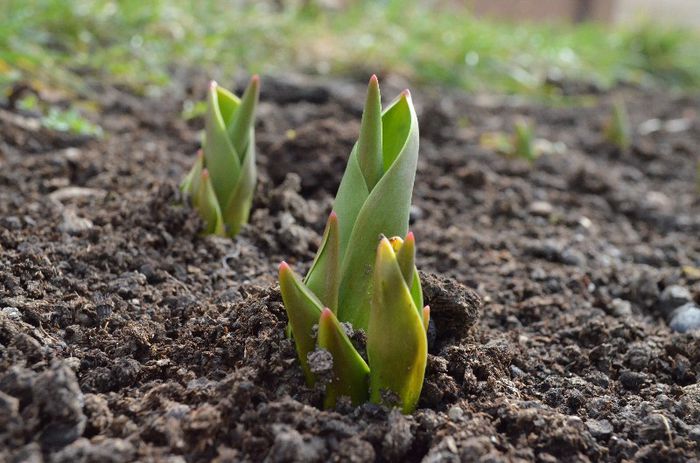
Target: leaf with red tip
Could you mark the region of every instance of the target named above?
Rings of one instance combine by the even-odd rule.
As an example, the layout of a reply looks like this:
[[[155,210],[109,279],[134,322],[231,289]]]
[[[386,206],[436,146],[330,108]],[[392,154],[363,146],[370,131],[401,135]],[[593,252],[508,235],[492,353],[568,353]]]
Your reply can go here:
[[[383,174],[382,149],[382,113],[380,92],[377,78],[374,74],[369,82],[365,104],[361,122],[361,126],[357,146],[357,157],[360,169],[362,172],[368,191],[372,190]]]
[[[370,368],[370,399],[377,404],[383,401],[382,391],[389,390],[399,397],[402,411],[407,414],[414,410],[421,392],[427,360],[427,338],[423,318],[414,304],[411,293],[404,279],[397,261],[395,252],[387,239],[383,238],[378,246],[374,274],[373,294],[368,327],[367,342],[367,350]]]
[[[382,115],[383,153],[383,176],[363,201],[362,196],[365,187],[354,172],[359,171],[356,151],[351,156],[345,173],[351,177],[342,179],[334,207],[343,221],[349,220],[352,228],[349,232],[343,222],[340,227],[341,249],[341,281],[339,291],[338,317],[342,320],[351,322],[355,328],[366,329],[369,316],[367,308],[371,304],[372,282],[371,266],[375,255],[377,237],[381,234],[388,236],[403,236],[407,233],[410,207],[418,155],[418,122],[410,98],[403,94],[389,106]],[[359,210],[355,209],[357,199],[362,200]]]
[[[430,308],[427,304],[422,310],[422,317],[424,326],[427,332],[428,326],[429,328],[430,314]]]
[[[350,397],[353,405],[358,405],[368,400],[368,386],[369,368],[352,344],[344,330],[331,310],[325,307],[322,312],[319,320],[318,339],[318,347],[326,350],[333,356],[333,375],[331,383],[327,385],[324,401],[324,408],[331,408],[335,406],[338,397],[343,396]]]
[[[335,314],[337,310],[339,279],[340,281],[339,234],[339,227],[338,218],[335,212],[331,212],[328,218],[321,245],[317,254],[304,282],[307,286],[321,301],[325,306],[330,308]]]
[[[301,280],[292,270],[286,262],[282,262],[279,267],[279,278],[280,288],[286,312],[287,312],[299,359],[308,384],[312,385],[315,380],[308,366],[307,355],[315,349],[316,341],[313,332],[313,328],[318,322],[323,306],[316,296],[307,288]]]

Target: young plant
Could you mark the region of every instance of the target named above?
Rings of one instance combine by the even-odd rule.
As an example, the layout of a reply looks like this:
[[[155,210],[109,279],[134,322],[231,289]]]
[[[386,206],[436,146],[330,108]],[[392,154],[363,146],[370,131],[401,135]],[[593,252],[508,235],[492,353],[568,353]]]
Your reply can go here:
[[[415,240],[411,232],[405,240],[395,237],[389,240],[383,236],[377,249],[373,274],[373,293],[368,312],[367,352],[369,364],[363,359],[350,340],[335,313],[323,305],[286,263],[281,264],[279,270],[280,288],[293,332],[298,355],[309,384],[313,385],[316,380],[308,364],[308,355],[318,348],[328,351],[333,359],[332,376],[326,387],[324,407],[333,408],[339,396],[349,397],[355,406],[368,400],[393,406],[398,405],[404,413],[411,413],[417,404],[422,387],[427,359],[427,329],[431,310],[424,303],[419,279],[415,264]]]
[[[627,151],[631,145],[631,128],[628,113],[625,105],[622,99],[615,99],[610,116],[603,129],[603,134],[605,141],[616,147],[621,151]]]
[[[255,111],[259,97],[260,77],[254,75],[241,98],[212,82],[208,90],[203,148],[198,154],[194,165],[181,184],[181,190],[189,199],[204,221],[203,234],[213,234],[234,237],[248,220],[256,181],[255,148],[254,131]]]
[[[418,154],[418,124],[409,91],[405,91],[382,112],[377,76],[371,76],[358,140],[351,153],[316,257],[303,281],[284,262],[280,267],[280,287],[301,363],[309,385],[316,381],[307,363],[307,355],[317,347],[326,348],[334,357],[334,379],[326,390],[326,407],[333,406],[338,395],[350,396],[354,404],[365,401],[368,393],[367,380],[372,374],[339,325],[339,321],[350,323],[354,328],[368,331],[373,307],[378,306],[374,295],[378,279],[376,266],[390,258],[383,252],[381,261],[377,255],[376,240],[378,236],[403,236],[407,232],[411,199]],[[422,294],[419,280],[408,251],[404,251],[400,259],[402,269],[412,268],[415,275],[384,290],[390,300],[402,300],[402,289],[406,284],[415,306],[422,308]],[[417,399],[415,379],[407,386],[387,382],[386,378],[371,380],[376,390],[387,389],[396,394],[404,411],[411,411]],[[417,354],[411,349],[403,350],[403,343],[376,348],[377,373],[383,371],[381,364],[388,351],[398,357],[413,357]],[[411,369],[413,375],[420,369],[421,384],[425,366]],[[410,242],[406,249],[414,249],[413,237]],[[318,323],[318,334],[315,338],[313,327]],[[378,395],[373,392],[373,400],[379,401]],[[388,304],[385,298],[380,300],[382,305]],[[387,310],[396,310],[392,305]]]
[[[375,75],[370,80],[358,140],[351,153],[333,205],[337,221],[338,251],[332,250],[324,240],[304,281],[312,292],[318,296],[325,306],[330,307],[343,320],[349,322],[357,329],[367,329],[371,296],[372,276],[376,240],[378,236],[403,236],[407,233],[412,193],[417,164],[419,136],[417,119],[408,90],[404,91],[382,112],[379,84]],[[328,253],[337,252],[337,259],[329,258]]]
[[[515,123],[510,154],[515,157],[520,157],[532,162],[539,156],[535,146],[534,130],[531,124],[523,120],[519,120]]]
[[[517,120],[514,126],[514,130],[512,134],[508,134],[504,132],[488,132],[483,134],[480,138],[480,145],[485,148],[494,150],[504,155],[524,159],[530,162],[535,161],[542,152],[542,147],[537,145],[540,141],[535,138],[534,130],[532,124],[524,120]]]

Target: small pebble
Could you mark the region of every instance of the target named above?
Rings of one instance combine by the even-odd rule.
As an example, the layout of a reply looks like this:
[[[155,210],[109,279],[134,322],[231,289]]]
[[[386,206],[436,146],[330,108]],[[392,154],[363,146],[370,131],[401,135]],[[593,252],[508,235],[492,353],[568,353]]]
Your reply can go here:
[[[17,320],[21,319],[21,314],[19,310],[15,307],[14,307],[9,306],[2,309],[2,313],[9,318]]]
[[[613,427],[609,420],[604,419],[600,420],[590,419],[586,421],[586,425],[590,433],[596,438],[606,438],[610,436],[613,431]]]
[[[561,257],[561,262],[567,265],[576,266],[580,266],[585,262],[585,258],[581,252],[571,249],[565,249],[561,252],[560,259]]]
[[[696,425],[696,426],[691,427],[688,433],[688,437],[693,441],[699,444],[700,444],[700,425]]]
[[[459,421],[463,418],[464,412],[461,408],[457,406],[454,406],[449,409],[448,414],[449,419],[454,422]]]
[[[424,212],[420,207],[413,205],[411,205],[409,215],[409,222],[412,224],[424,218]]]
[[[66,233],[71,234],[77,234],[83,231],[93,228],[93,223],[88,219],[79,217],[74,211],[68,209],[63,211],[63,221],[59,226],[59,230]]]
[[[700,309],[694,303],[690,302],[678,308],[671,314],[671,318],[669,325],[672,330],[680,333],[684,333],[692,331],[700,330]]]
[[[632,314],[632,307],[630,302],[622,299],[617,298],[612,300],[611,304],[612,308],[612,313],[616,316],[622,318],[626,317]]]
[[[547,217],[551,215],[553,211],[553,206],[549,202],[543,201],[533,201],[529,206],[529,212],[533,215],[538,216]]]
[[[688,289],[679,285],[670,285],[663,290],[659,297],[658,305],[663,314],[668,317],[676,308],[682,306],[688,302],[692,301],[692,297]]]

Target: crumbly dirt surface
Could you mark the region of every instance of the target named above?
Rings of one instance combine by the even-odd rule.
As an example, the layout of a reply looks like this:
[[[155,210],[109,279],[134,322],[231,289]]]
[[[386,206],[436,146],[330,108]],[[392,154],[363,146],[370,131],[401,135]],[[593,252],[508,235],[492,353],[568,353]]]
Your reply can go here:
[[[283,258],[301,272],[309,266],[347,158],[358,131],[365,85],[353,82],[264,79],[257,131],[260,180],[250,225],[234,240],[199,236],[197,215],[182,205],[176,185],[195,157],[202,120],[182,121],[182,100],[202,98],[207,81],[197,78],[161,99],[140,99],[119,88],[99,89],[99,118],[106,135],[98,141],[56,133],[38,126],[32,114],[0,107],[0,462],[390,461],[397,462],[520,461],[697,461],[700,449],[700,336],[671,331],[659,295],[669,285],[681,285],[700,303],[700,203],[696,170],[700,157],[700,99],[622,88],[634,126],[655,117],[663,122],[659,130],[635,137],[632,149],[623,153],[603,143],[600,135],[613,95],[593,94],[574,107],[551,108],[507,99],[422,89],[412,91],[421,123],[421,147],[412,219],[427,296],[435,317],[427,374],[419,409],[409,417],[374,405],[321,410],[322,391],[306,388],[291,341],[284,336],[286,318],[276,282],[276,267]],[[483,132],[509,130],[518,116],[536,121],[538,137],[565,144],[565,152],[545,154],[532,163],[502,155],[478,143]],[[384,79],[383,95],[392,96],[401,89],[396,80]]]

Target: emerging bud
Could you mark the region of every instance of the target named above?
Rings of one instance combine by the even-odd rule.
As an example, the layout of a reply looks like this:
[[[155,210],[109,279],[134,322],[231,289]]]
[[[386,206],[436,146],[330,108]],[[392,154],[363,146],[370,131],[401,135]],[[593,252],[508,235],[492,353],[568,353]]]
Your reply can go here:
[[[627,151],[631,145],[632,131],[627,110],[623,100],[621,99],[615,99],[610,116],[604,126],[603,134],[606,141],[616,147],[621,151]]]
[[[320,248],[303,283],[286,267],[280,267],[280,286],[300,360],[310,383],[314,381],[307,364],[306,356],[316,345],[329,351],[333,358],[333,377],[326,390],[325,407],[334,407],[338,396],[349,396],[355,404],[365,401],[370,391],[373,402],[378,402],[382,390],[388,389],[400,397],[402,410],[407,413],[414,409],[421,390],[427,354],[426,331],[429,319],[429,309],[423,306],[422,288],[415,264],[415,240],[411,232],[404,238],[383,239],[378,252],[376,245],[377,236],[403,235],[407,233],[412,192],[418,157],[418,123],[409,92],[405,90],[382,112],[377,76],[371,76],[359,138],[351,153],[328,221]],[[367,387],[367,365],[348,339],[339,321],[348,322],[356,329],[368,330],[369,373],[371,388]],[[318,340],[313,339],[313,326],[318,321]]]
[[[399,397],[401,409],[406,414],[414,410],[421,392],[427,360],[427,340],[425,320],[426,312],[416,307],[412,294],[397,260],[397,255],[388,239],[383,237],[378,247],[374,274],[373,295],[369,321],[367,348],[370,367],[370,399],[376,403],[381,403],[383,399],[382,392],[386,390],[394,393]]]

